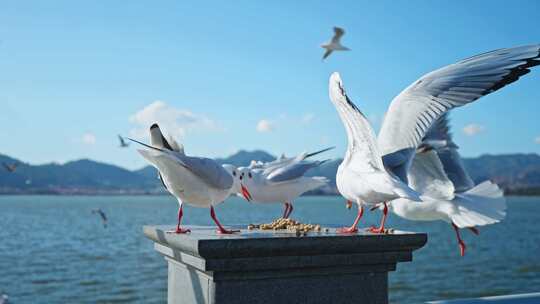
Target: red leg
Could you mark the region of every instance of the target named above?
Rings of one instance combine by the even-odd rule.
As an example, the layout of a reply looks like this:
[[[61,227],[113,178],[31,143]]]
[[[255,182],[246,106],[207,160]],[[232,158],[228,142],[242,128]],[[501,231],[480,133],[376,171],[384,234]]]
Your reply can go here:
[[[220,223],[216,217],[216,215],[213,206],[210,209],[210,214],[212,218],[216,224],[218,228],[217,231],[218,234],[231,234],[235,232],[240,232],[237,230],[228,230],[223,227]]]
[[[168,233],[172,233],[181,234],[191,232],[190,229],[185,229],[181,228],[181,221],[183,214],[183,205],[180,205],[178,213],[178,220],[176,230],[167,231]]]
[[[356,218],[354,222],[350,227],[346,227],[338,229],[337,232],[340,233],[356,233],[358,230],[357,226],[359,221],[363,214],[363,207],[364,206],[360,205],[358,207],[358,213]]]
[[[288,217],[288,213],[289,207],[290,206],[289,203],[285,202],[287,203],[284,203],[285,209],[284,208],[283,218],[287,218]]]
[[[379,228],[371,227],[369,230],[370,232],[375,233],[384,233],[385,231],[385,224],[387,217],[388,213],[388,209],[387,204],[388,203],[384,202],[383,216],[381,220],[381,224]]]
[[[286,219],[287,218],[289,218],[294,208],[292,204],[293,203],[289,203],[289,209],[287,215]]]
[[[470,231],[474,233],[475,235],[479,235],[480,233],[478,229],[479,228],[473,227],[469,227],[467,228],[471,230]]]
[[[464,256],[466,248],[465,244],[461,238],[460,234],[459,229],[454,223],[452,223],[452,227],[453,227],[456,233],[457,241],[458,239],[458,244],[460,248],[460,253],[462,257]]]

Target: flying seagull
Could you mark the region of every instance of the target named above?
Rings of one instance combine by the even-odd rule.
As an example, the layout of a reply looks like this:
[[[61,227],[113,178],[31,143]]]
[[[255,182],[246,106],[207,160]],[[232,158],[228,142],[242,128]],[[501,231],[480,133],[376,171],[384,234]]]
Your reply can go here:
[[[387,172],[383,164],[382,156],[379,150],[374,132],[367,119],[355,104],[348,98],[339,74],[336,72],[331,75],[329,83],[329,96],[341,119],[346,130],[348,141],[348,147],[344,158],[337,171],[336,182],[339,192],[349,201],[358,203],[358,214],[352,226],[340,229],[339,232],[346,233],[353,233],[358,231],[357,226],[362,215],[364,205],[373,206],[383,202],[384,206],[385,216],[387,212],[386,202],[399,198],[404,198],[414,201],[421,201],[419,194],[393,175]],[[374,228],[370,231],[376,233],[384,233],[386,216],[382,219],[380,228]]]
[[[340,38],[344,35],[345,31],[341,28],[339,27],[335,27],[333,28],[334,32],[334,35],[331,40],[330,42],[322,44],[321,47],[325,49],[326,50],[324,54],[322,60],[326,59],[333,51],[349,51],[350,49],[341,45]]]
[[[240,186],[236,179],[233,179],[234,166],[225,165],[221,166],[214,160],[202,157],[187,156],[181,146],[169,143],[163,135],[157,124],[153,124],[150,129],[151,140],[152,146],[132,139],[127,138],[148,148],[137,150],[149,163],[157,169],[166,188],[171,194],[177,198],[179,204],[177,229],[168,232],[177,234],[190,232],[190,230],[181,227],[181,220],[183,216],[183,204],[186,203],[195,207],[210,208],[210,215],[216,224],[218,234],[230,234],[237,231],[225,229],[218,220],[215,213],[214,206],[222,202],[233,193],[237,193]],[[248,189],[244,189],[248,195]]]
[[[92,212],[92,214],[97,214],[101,217],[103,224],[104,228],[108,227],[107,226],[107,224],[108,220],[107,217],[105,213],[102,209],[98,208],[99,209],[94,209],[90,212]]]
[[[288,218],[294,209],[292,204],[293,200],[297,198],[305,192],[319,188],[327,184],[328,180],[324,177],[309,177],[305,176],[306,171],[319,166],[326,161],[307,161],[308,158],[332,149],[333,147],[310,153],[303,153],[295,157],[288,158],[283,156],[274,161],[265,163],[261,162],[253,161],[250,167],[242,167],[238,168],[238,176],[233,176],[249,189],[250,195],[248,200],[258,203],[283,203],[285,207],[283,215],[283,218]]]
[[[126,142],[122,136],[118,135],[118,138],[120,142],[120,146],[121,148],[125,148],[129,146],[129,142]]]
[[[15,172],[18,166],[18,163],[6,164],[8,163],[3,162],[2,164],[5,169],[9,172],[11,173]]]

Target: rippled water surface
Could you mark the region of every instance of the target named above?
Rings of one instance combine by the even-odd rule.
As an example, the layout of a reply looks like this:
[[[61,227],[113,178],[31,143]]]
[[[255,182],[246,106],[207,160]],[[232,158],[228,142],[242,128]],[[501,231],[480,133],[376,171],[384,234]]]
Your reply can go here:
[[[153,249],[151,242],[142,236],[142,226],[150,224],[173,224],[176,216],[176,201],[170,196],[105,197],[15,196],[0,196],[0,292],[8,294],[13,303],[162,303],[166,301],[166,263]],[[428,244],[414,254],[414,263],[399,263],[397,271],[390,274],[390,298],[392,303],[418,303],[429,300],[540,291],[540,198],[532,197],[522,198],[510,197],[508,216],[503,223],[481,229],[478,238],[465,230],[463,234],[468,247],[466,256],[461,259],[451,226],[441,222],[423,223],[410,222],[393,217],[388,221],[391,226],[404,230],[429,232]],[[293,217],[305,222],[319,223],[332,226],[349,224],[354,220],[355,212],[346,210],[342,199],[335,197],[303,197],[296,202]],[[224,224],[243,224],[268,221],[281,213],[281,206],[275,205],[268,206],[252,205],[237,199],[231,199],[217,208],[217,214]],[[185,211],[185,224],[212,225],[208,210],[187,207]],[[98,216],[90,213],[93,208],[102,208],[109,218],[109,226],[104,229]],[[366,226],[378,223],[380,213],[366,215],[361,225]]]

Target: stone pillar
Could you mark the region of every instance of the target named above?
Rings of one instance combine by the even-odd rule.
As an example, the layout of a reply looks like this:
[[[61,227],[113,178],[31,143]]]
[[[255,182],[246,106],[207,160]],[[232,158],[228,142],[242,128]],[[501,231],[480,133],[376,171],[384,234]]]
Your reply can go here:
[[[233,235],[216,235],[214,227],[189,227],[192,233],[180,235],[165,233],[172,227],[154,226],[144,226],[144,234],[155,242],[155,249],[164,256],[168,264],[168,304],[201,303],[223,304],[228,303],[334,303],[388,303],[388,271],[395,271],[397,262],[412,261],[412,251],[422,247],[427,242],[427,235],[423,233],[396,232],[385,235],[376,235],[362,232],[351,235],[336,234],[334,228],[327,232],[312,232],[305,236],[298,237],[293,233],[253,230],[245,230]]]

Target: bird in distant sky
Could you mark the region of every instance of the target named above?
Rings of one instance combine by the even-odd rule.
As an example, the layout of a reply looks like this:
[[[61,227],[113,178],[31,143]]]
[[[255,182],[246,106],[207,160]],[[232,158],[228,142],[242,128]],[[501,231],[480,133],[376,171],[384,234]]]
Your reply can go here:
[[[92,214],[99,214],[102,220],[104,228],[108,227],[107,226],[107,217],[105,213],[102,209],[98,208],[99,209],[94,209],[92,210]]]
[[[123,137],[119,135],[118,136],[120,142],[120,146],[121,148],[125,148],[129,146],[129,143],[125,141]]]
[[[340,41],[341,37],[345,34],[345,32],[342,28],[338,27],[334,27],[334,35],[331,40],[330,42],[321,45],[322,48],[326,49],[326,51],[323,56],[323,60],[327,58],[333,51],[349,51],[350,49],[342,45]]]
[[[18,165],[17,163],[9,164],[8,164],[4,162],[2,164],[5,169],[9,172],[11,173],[15,172],[16,168],[17,170]]]

